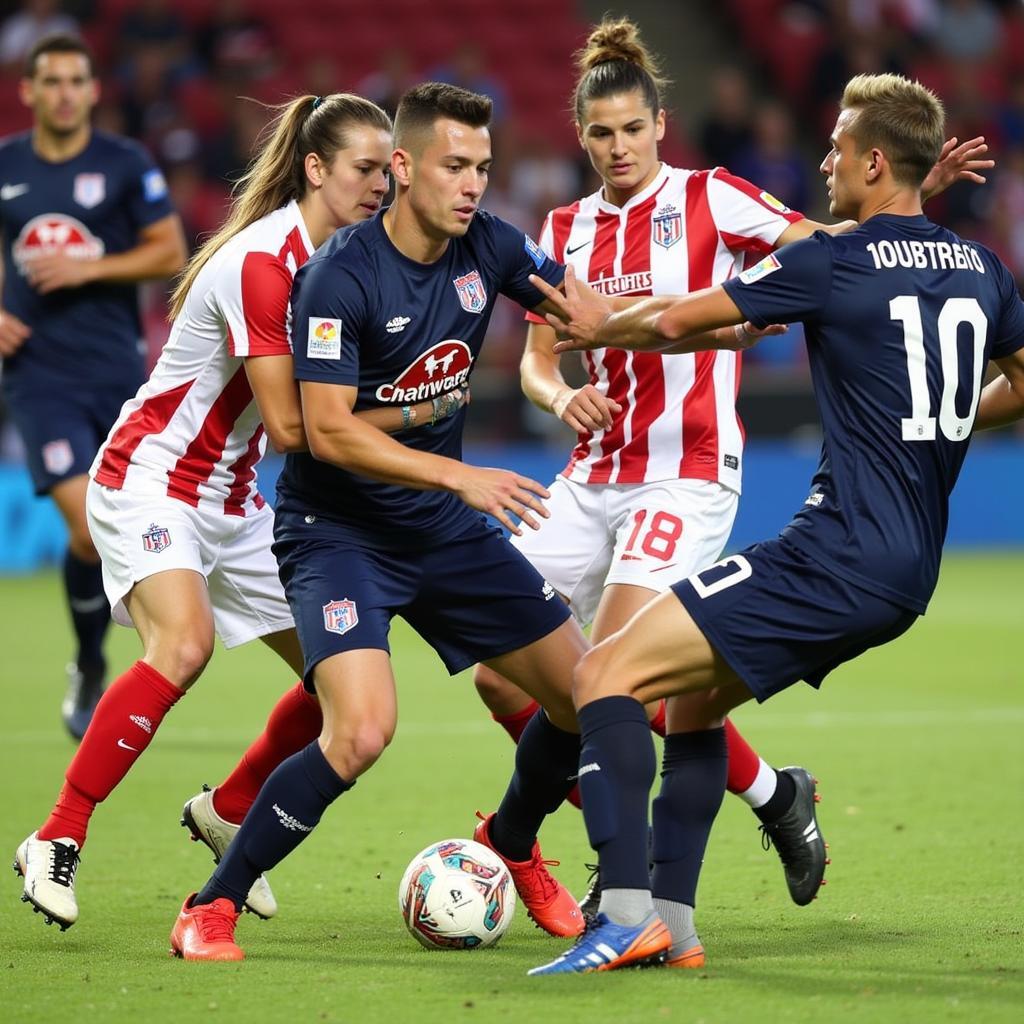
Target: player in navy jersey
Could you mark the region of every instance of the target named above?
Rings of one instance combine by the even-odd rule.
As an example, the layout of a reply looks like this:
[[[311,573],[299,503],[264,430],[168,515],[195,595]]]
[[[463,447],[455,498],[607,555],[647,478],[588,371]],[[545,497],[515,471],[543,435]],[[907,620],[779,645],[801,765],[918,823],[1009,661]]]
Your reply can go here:
[[[4,360],[2,386],[7,407],[22,436],[36,493],[51,495],[68,527],[69,545],[64,565],[64,583],[78,650],[68,669],[69,687],[62,708],[63,721],[74,738],[81,739],[102,689],[106,668],[101,647],[109,619],[98,556],[86,525],[85,500],[88,467],[124,403],[144,380],[143,343],[136,291],[137,281],[171,277],[185,265],[186,249],[180,221],[172,208],[162,174],[142,148],[133,141],[92,130],[89,117],[100,93],[89,51],[78,38],[55,36],[43,39],[30,50],[19,96],[34,114],[32,130],[0,141],[0,225],[3,231],[3,294],[0,312],[0,355]]]
[[[817,687],[836,666],[899,636],[924,612],[936,584],[951,492],[966,454],[988,360],[995,359],[1009,383],[1024,381],[1024,307],[1010,272],[990,251],[931,223],[922,215],[920,185],[943,145],[942,103],[924,87],[895,75],[861,75],[849,82],[822,171],[827,178],[833,215],[854,218],[860,227],[839,237],[820,233],[785,248],[725,284],[679,299],[655,298],[617,315],[600,297],[580,292],[568,270],[561,318],[549,321],[572,339],[556,345],[560,351],[611,344],[637,350],[696,347],[691,334],[727,324],[803,321],[824,436],[821,461],[805,503],[778,538],[753,546],[685,579],[643,609],[628,626],[587,653],[575,672],[574,693],[583,739],[579,774],[587,827],[606,885],[595,926],[566,954],[531,974],[587,972],[664,959],[675,965],[685,956],[686,940],[698,947],[691,906],[669,900],[652,901],[647,866],[647,796],[655,773],[654,751],[641,701],[704,690],[723,710],[771,696],[802,679]],[[655,860],[675,861],[676,891],[694,891],[707,836],[723,793],[709,793],[704,815],[679,816],[664,790],[654,802]],[[981,425],[994,425],[1006,403],[1005,385],[990,398],[990,415]],[[534,279],[554,302],[560,295]]]

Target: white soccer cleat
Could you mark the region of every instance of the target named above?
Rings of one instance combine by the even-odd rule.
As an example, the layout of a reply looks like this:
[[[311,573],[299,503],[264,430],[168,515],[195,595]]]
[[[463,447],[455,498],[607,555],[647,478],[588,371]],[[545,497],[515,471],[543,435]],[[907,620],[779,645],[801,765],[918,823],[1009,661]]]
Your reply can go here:
[[[204,785],[203,791],[186,802],[182,811],[181,824],[189,829],[193,840],[203,842],[213,853],[215,863],[219,863],[230,844],[239,830],[240,826],[226,821],[217,814],[213,804],[213,791]],[[277,904],[266,877],[261,874],[252,885],[245,902],[245,908],[262,919],[273,917],[277,912]]]
[[[78,843],[67,837],[54,840],[42,840],[38,838],[38,832],[34,832],[21,843],[16,852],[13,868],[24,880],[22,901],[31,904],[36,912],[43,914],[47,924],[58,923],[62,932],[74,924],[79,916],[74,889],[75,877],[80,860]]]

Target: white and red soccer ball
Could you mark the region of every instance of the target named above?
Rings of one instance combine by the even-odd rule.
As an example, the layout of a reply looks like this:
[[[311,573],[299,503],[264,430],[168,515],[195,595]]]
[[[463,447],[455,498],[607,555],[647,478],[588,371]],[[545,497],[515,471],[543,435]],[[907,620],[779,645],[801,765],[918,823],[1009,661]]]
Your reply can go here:
[[[508,929],[515,911],[516,891],[507,867],[492,850],[472,840],[448,839],[430,845],[414,857],[407,868],[399,886],[398,901],[406,926],[415,938],[427,948],[462,949],[482,948],[494,944]]]

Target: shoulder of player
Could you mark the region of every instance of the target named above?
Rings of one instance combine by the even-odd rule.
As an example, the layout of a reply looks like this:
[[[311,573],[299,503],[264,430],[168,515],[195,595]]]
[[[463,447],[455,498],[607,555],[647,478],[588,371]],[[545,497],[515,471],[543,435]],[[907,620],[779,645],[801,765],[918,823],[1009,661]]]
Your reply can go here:
[[[21,132],[15,133],[0,137],[0,155],[5,157],[18,155],[31,144],[31,131],[27,130]]]
[[[153,162],[152,158],[147,149],[141,143],[134,139],[108,132],[94,129],[91,134],[90,141],[90,146],[95,149],[109,152],[113,157],[124,156],[131,156],[148,164]]]

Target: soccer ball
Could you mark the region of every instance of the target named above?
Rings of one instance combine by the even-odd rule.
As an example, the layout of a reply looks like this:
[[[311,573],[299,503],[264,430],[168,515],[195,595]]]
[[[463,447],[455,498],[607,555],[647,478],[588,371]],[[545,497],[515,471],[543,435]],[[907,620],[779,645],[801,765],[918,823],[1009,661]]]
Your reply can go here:
[[[414,857],[407,868],[399,886],[398,901],[406,925],[413,936],[426,948],[471,949],[493,945],[507,930],[514,914],[516,891],[507,867],[492,850],[473,840],[449,839],[428,846]]]

